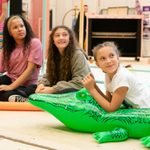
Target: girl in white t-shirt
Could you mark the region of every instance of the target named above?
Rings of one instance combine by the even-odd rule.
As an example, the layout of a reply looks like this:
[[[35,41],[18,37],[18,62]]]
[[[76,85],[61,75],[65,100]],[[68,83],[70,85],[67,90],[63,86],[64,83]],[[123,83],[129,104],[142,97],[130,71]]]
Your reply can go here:
[[[100,89],[96,86],[96,83],[91,73],[86,76],[82,81],[82,83],[84,86],[90,93],[94,98],[106,111],[111,112],[112,112],[118,109],[123,102],[125,102],[129,104],[132,108],[150,108],[150,93],[148,87],[138,81],[132,73],[126,68],[119,64],[119,51],[116,45],[112,42],[105,42],[103,43],[98,45],[93,49],[93,53],[95,61],[97,66],[102,69],[105,74],[106,91],[106,95],[104,95]]]

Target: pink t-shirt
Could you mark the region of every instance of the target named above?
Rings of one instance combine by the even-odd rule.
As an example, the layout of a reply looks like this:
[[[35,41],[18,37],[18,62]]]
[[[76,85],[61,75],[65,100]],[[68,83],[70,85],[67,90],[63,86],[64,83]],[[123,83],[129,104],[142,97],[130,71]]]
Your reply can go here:
[[[37,82],[39,73],[43,58],[42,53],[42,48],[40,40],[36,38],[33,38],[31,41],[30,48],[25,51],[23,51],[23,47],[21,46],[17,46],[11,55],[9,65],[9,70],[6,70],[6,68],[3,68],[2,63],[3,62],[0,62],[0,72],[7,72],[7,76],[9,76],[11,78],[12,82],[16,80],[25,70],[27,68],[28,62],[31,62],[37,65],[37,66],[33,73],[32,74],[23,85],[28,86],[26,85],[35,84]],[[0,55],[1,56],[1,53]],[[1,58],[0,59],[1,60]]]

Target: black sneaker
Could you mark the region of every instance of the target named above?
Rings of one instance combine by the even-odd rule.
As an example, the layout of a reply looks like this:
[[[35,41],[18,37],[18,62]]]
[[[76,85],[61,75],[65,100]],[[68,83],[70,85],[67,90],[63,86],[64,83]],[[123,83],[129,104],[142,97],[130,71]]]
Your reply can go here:
[[[9,102],[26,102],[27,100],[27,98],[23,97],[20,95],[11,95],[8,99]]]

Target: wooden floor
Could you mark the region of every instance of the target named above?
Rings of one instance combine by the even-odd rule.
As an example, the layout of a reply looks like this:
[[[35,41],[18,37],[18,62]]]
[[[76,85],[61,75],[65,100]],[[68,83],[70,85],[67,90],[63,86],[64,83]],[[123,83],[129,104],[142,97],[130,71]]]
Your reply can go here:
[[[0,150],[111,150],[146,150],[143,145],[140,144],[140,140],[130,139],[123,142],[108,143],[100,144],[95,141],[92,137],[92,133],[82,133],[76,132],[71,130],[66,127],[49,113],[41,111],[0,111]],[[122,63],[125,65],[131,64],[134,70],[147,70],[146,72],[140,71],[135,71],[135,74],[140,77],[145,83],[150,85],[150,71],[149,73],[150,68],[150,64],[148,64],[146,59],[144,59],[139,62],[135,62],[134,60],[122,60]],[[103,81],[103,75],[101,71],[93,64],[91,64],[92,70],[96,78],[99,82]]]
[[[140,140],[128,139],[129,140],[123,142],[109,143],[99,144],[92,138],[92,134],[86,133],[81,133],[73,131],[64,126],[64,125],[51,115],[46,112],[36,112],[26,111],[28,112],[20,111],[1,111],[0,114],[1,123],[0,124],[0,149],[3,150],[58,150],[111,150],[147,150],[140,144]]]

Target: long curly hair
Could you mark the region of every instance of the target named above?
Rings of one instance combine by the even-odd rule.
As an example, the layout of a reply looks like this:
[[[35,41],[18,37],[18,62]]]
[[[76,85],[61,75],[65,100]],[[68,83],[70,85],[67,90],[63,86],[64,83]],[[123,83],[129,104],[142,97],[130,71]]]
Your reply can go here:
[[[47,74],[47,78],[49,81],[51,86],[55,85],[58,81],[67,81],[71,79],[72,78],[71,67],[71,61],[75,51],[78,50],[79,50],[79,45],[75,37],[75,35],[73,31],[69,28],[65,26],[61,25],[54,28],[50,34],[49,39],[48,55],[47,64],[47,71],[46,69]],[[60,29],[60,28],[66,30],[69,34],[69,43],[67,47],[66,47],[64,51],[64,54],[65,55],[61,56],[58,49],[54,43],[54,35],[57,30]]]
[[[4,55],[3,60],[3,66],[4,64],[5,68],[8,68],[9,60],[12,53],[16,47],[16,43],[13,37],[10,35],[9,30],[12,19],[13,20],[17,18],[23,19],[22,20],[26,29],[26,35],[24,41],[24,50],[25,52],[26,48],[29,48],[31,39],[34,37],[35,37],[35,35],[30,25],[27,20],[25,20],[22,16],[18,15],[13,15],[9,17],[5,20],[4,24],[3,33],[3,57]]]

